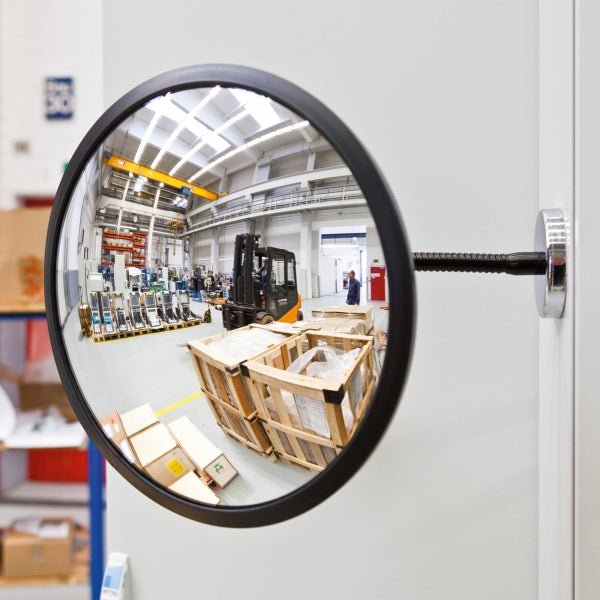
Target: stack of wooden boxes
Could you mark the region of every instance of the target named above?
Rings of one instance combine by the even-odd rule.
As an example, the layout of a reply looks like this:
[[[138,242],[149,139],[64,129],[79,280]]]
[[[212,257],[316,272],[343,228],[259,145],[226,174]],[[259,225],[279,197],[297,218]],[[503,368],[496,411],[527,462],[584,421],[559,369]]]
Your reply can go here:
[[[259,419],[252,391],[251,382],[242,370],[243,360],[238,360],[211,346],[229,336],[229,331],[206,338],[189,342],[188,346],[199,381],[207,402],[219,426],[229,435],[244,445],[272,460],[276,458],[273,454],[273,445],[265,431],[263,424]],[[236,335],[246,332],[250,334],[259,330],[274,331],[267,327],[254,324],[234,330]],[[279,336],[284,339],[294,334],[289,333]]]
[[[357,333],[368,335],[372,333],[374,326],[373,306],[369,305],[343,305],[339,306],[322,307],[312,310],[312,319],[323,319],[324,325],[328,328],[342,327],[350,322],[358,322],[359,324],[354,325]]]
[[[321,471],[337,456],[348,443],[366,411],[373,393],[376,377],[373,361],[373,337],[329,331],[306,331],[300,333],[289,333],[286,338],[247,360],[234,361],[210,348],[210,343],[230,334],[225,333],[188,344],[202,390],[217,422],[225,432],[250,448],[273,460],[277,458],[316,472]],[[357,355],[341,380],[331,381],[306,375],[305,368],[298,373],[289,373],[288,366],[312,349],[325,346],[347,352],[354,351]],[[320,360],[317,352],[310,360]],[[249,325],[246,330],[261,326]]]

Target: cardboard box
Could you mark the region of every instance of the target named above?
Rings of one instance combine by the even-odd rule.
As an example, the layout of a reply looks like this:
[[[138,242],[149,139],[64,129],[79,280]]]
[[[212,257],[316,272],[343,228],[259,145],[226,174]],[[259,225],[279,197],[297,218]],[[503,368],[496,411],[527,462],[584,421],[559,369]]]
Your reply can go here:
[[[22,411],[30,411],[39,409],[46,410],[53,406],[57,408],[64,419],[68,422],[76,422],[77,418],[68,399],[62,383],[40,382],[22,380],[20,383],[20,407]]]
[[[72,448],[45,448],[43,449],[28,449],[28,480],[40,482],[67,482],[88,483],[88,453],[86,449]]]
[[[158,482],[167,487],[172,485],[178,480],[189,472],[193,472],[194,466],[185,454],[182,449],[177,447],[157,459],[145,467],[146,472]]]
[[[197,474],[193,472],[187,473],[168,488],[181,495],[206,504],[215,505],[222,503],[220,499],[200,478]]]
[[[129,438],[130,443],[139,463],[150,476],[163,485],[170,486],[187,473],[194,470],[193,464],[173,438],[164,423],[158,423]]]
[[[184,416],[169,424],[169,428],[173,436],[200,473],[211,479],[220,487],[227,485],[238,473],[219,448],[206,438],[187,416]]]
[[[21,209],[0,211],[0,279],[2,283],[0,290],[0,307],[4,310],[15,312],[44,311],[43,278],[43,260],[46,236],[51,208],[25,208]]]
[[[104,432],[109,438],[123,453],[129,461],[139,466],[140,466],[130,444],[129,440],[126,436],[122,421],[117,411],[113,411],[100,419],[100,423]]]
[[[57,367],[52,354],[44,358],[28,365],[20,378],[20,408],[24,411],[40,409],[47,410],[52,406],[56,407],[67,422],[76,422],[77,418],[72,408],[60,379]]]
[[[126,435],[130,437],[147,428],[158,423],[158,419],[148,403],[119,415]]]
[[[6,578],[19,577],[69,576],[72,570],[73,524],[72,519],[28,519],[14,522],[4,535],[2,543],[3,555],[3,573]]]
[[[77,418],[72,408],[60,379],[58,371],[53,356],[49,355],[44,358],[28,365],[23,373],[18,373],[0,364],[0,377],[14,382],[19,386],[20,410],[24,412],[38,410],[47,410],[53,407],[57,408],[64,419],[69,423],[76,422]]]

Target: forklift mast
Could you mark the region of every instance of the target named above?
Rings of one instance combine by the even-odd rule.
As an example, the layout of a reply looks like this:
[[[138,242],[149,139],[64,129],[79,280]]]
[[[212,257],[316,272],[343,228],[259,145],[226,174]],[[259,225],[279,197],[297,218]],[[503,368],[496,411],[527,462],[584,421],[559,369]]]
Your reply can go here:
[[[260,254],[258,246],[258,241],[261,235],[253,234],[241,234],[236,237],[234,252],[234,263],[233,267],[234,281],[233,289],[231,291],[231,301],[236,304],[254,305],[255,300],[254,295],[254,277],[253,273],[254,263],[254,256]]]
[[[295,266],[295,258],[293,252],[276,248],[259,246],[260,234],[247,233],[236,235],[233,265],[233,284],[230,290],[228,301],[222,305],[224,327],[228,330],[251,323],[266,323],[276,320],[285,320],[291,322],[301,319],[301,300],[297,288]],[[266,266],[268,270],[266,278],[261,278],[261,270]]]
[[[231,292],[231,301],[237,304],[252,304],[254,300],[252,284],[252,268],[255,248],[258,246],[258,236],[249,233],[245,235],[238,235],[235,240],[235,246],[233,260],[233,274],[235,278]]]

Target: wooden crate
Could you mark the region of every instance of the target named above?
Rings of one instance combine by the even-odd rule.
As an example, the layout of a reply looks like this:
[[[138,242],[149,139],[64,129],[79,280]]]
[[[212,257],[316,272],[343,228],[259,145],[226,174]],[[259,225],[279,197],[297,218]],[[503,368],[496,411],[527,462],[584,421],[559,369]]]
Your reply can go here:
[[[252,385],[246,374],[242,370],[243,361],[239,361],[210,346],[214,342],[222,339],[231,333],[225,332],[210,337],[190,342],[188,346],[197,376],[207,402],[219,426],[229,435],[244,445],[264,455],[272,455],[273,447],[263,425],[259,420],[251,389]],[[252,324],[234,331],[266,330],[285,335],[285,339],[292,337],[294,333],[275,330],[270,327],[257,324]],[[270,346],[276,349],[280,344]]]
[[[223,402],[216,398],[209,395],[205,395],[206,401],[212,412],[217,423],[225,433],[247,447],[273,460],[276,458],[273,452],[274,448],[268,435],[265,430],[264,425],[256,415],[252,420],[245,417],[238,411],[227,403]]]
[[[341,305],[339,306],[322,307],[312,310],[312,317],[321,318],[339,318],[360,319],[365,321],[365,333],[370,334],[374,326],[373,307],[370,305]]]
[[[301,322],[304,326],[303,330],[318,330],[357,335],[366,335],[366,323],[363,319],[340,317],[335,318],[331,317],[315,317],[309,320]]]
[[[256,409],[247,379],[242,372],[241,365],[243,361],[237,360],[210,346],[214,342],[222,340],[234,332],[226,332],[187,343],[201,387],[207,398],[227,405],[237,411],[239,416],[252,420],[257,416]],[[240,332],[262,329],[272,331],[269,327],[253,324],[233,331]],[[294,333],[283,333],[279,331],[273,332],[289,337]]]
[[[351,438],[363,416],[372,396],[376,380],[373,364],[373,342],[371,336],[359,336],[320,331],[308,331],[291,338],[274,349],[244,363],[244,368],[252,382],[252,391],[259,418],[263,423],[277,455],[285,461],[300,465],[313,471],[320,471],[340,453]],[[360,348],[351,368],[347,369],[341,383],[285,371],[293,361],[311,349],[324,345],[347,351]]]

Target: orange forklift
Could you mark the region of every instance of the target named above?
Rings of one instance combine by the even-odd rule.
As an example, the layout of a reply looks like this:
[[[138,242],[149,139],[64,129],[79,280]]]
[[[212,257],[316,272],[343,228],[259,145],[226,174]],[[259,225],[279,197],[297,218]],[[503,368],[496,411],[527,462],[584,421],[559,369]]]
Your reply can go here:
[[[286,250],[270,247],[259,247],[259,234],[246,233],[237,235],[235,243],[232,284],[227,302],[222,304],[223,322],[225,329],[230,330],[253,323],[267,324],[274,321],[293,322],[303,319],[301,308],[301,297],[298,291],[296,272],[296,262],[294,253]]]

